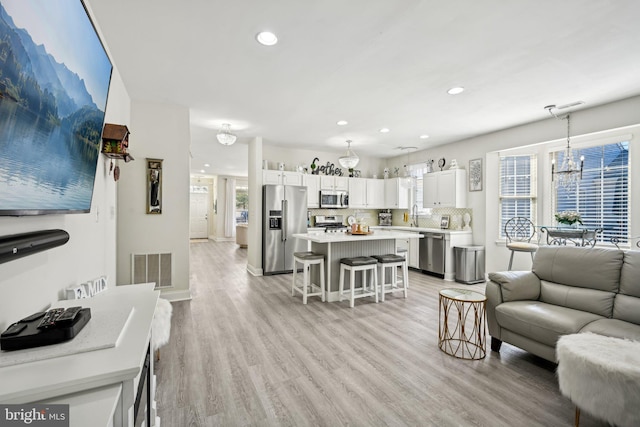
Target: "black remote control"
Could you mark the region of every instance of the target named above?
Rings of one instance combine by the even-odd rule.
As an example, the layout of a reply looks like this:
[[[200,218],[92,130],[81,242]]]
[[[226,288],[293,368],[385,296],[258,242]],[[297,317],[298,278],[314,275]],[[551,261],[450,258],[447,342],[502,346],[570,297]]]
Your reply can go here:
[[[18,323],[26,323],[31,322],[40,318],[46,314],[46,312],[38,312],[33,314],[18,321]]]
[[[27,325],[23,323],[14,323],[1,334],[2,337],[7,337],[15,335],[21,332]]]
[[[73,307],[71,307],[66,309],[55,321],[57,323],[69,322],[73,321],[78,313],[82,308],[83,307],[77,306]]]
[[[47,311],[37,327],[39,329],[46,329],[51,327],[55,325],[55,322],[60,315],[64,312],[64,308],[55,308]]]

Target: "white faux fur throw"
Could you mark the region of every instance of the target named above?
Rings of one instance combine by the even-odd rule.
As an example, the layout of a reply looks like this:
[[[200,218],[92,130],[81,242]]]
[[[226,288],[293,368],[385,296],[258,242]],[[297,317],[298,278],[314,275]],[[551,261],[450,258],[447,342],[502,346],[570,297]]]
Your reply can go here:
[[[170,332],[172,309],[172,304],[167,300],[159,297],[154,315],[152,326],[152,347],[154,351],[168,343],[170,336]]]
[[[588,333],[581,333],[563,336],[557,342],[558,375],[560,391],[572,401],[581,410],[617,426],[640,426],[640,342],[627,340]]]

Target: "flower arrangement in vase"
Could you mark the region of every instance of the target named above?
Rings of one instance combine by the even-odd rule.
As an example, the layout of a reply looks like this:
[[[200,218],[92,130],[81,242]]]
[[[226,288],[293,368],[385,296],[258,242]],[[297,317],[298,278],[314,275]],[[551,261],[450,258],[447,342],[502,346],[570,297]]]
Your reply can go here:
[[[555,214],[555,218],[558,223],[573,226],[576,224],[583,224],[581,216],[578,212],[574,211],[563,211]]]

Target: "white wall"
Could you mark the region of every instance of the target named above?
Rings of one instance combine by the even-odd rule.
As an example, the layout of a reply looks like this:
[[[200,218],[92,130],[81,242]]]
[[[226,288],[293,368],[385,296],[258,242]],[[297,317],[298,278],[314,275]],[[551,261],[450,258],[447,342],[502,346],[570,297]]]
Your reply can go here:
[[[118,215],[117,278],[118,284],[126,284],[131,282],[131,255],[142,253],[164,253],[169,252],[173,254],[173,289],[162,291],[167,299],[179,299],[190,298],[189,287],[189,169],[190,165],[189,154],[190,134],[188,109],[181,106],[135,101],[131,103],[130,150],[136,160],[121,167],[121,176],[118,185]],[[146,158],[163,159],[162,186],[162,214],[146,214],[147,180]]]
[[[0,217],[0,236],[49,229],[63,229],[69,233],[71,239],[65,245],[6,263],[0,264],[0,330],[4,330],[10,323],[44,308],[63,297],[65,288],[107,274],[110,287],[114,285],[116,278],[115,248],[116,244],[116,185],[109,173],[109,161],[100,154],[96,176],[90,214],[52,215],[14,218],[8,217]],[[129,124],[130,108],[130,99],[118,72],[114,67],[105,118],[106,122],[120,124]]]
[[[473,209],[473,221],[472,226],[474,244],[486,245],[486,272],[506,270],[509,253],[503,246],[496,244],[498,221],[497,198],[497,165],[494,157],[486,154],[507,149],[542,143],[557,144],[566,138],[566,122],[549,117],[543,120],[450,144],[412,153],[410,163],[445,157],[448,163],[455,158],[460,166],[468,169],[469,159],[483,158],[483,191],[467,193],[467,206]],[[596,138],[604,134],[623,133],[636,133],[630,145],[630,161],[632,165],[640,162],[639,144],[640,132],[636,129],[614,130],[640,124],[640,96],[604,105],[572,112],[572,140],[578,142],[583,139]],[[632,236],[640,234],[640,200],[631,196],[631,211],[635,213],[630,230]],[[549,172],[545,167],[544,162],[539,161],[539,199],[544,199],[544,178]],[[640,168],[631,167],[630,187],[635,188],[634,183],[640,182]],[[388,159],[388,167],[399,166],[406,163],[406,155]],[[514,268],[530,268],[531,263],[525,259],[514,261]],[[536,148],[545,153],[548,147]],[[546,207],[539,203],[540,213]],[[518,259],[527,255],[517,254]]]

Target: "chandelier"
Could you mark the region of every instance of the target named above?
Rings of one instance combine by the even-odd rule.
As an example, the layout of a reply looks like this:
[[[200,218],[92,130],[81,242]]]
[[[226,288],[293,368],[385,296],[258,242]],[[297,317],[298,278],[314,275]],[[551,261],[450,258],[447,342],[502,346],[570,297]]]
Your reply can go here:
[[[347,169],[351,169],[355,168],[359,161],[359,157],[350,149],[351,140],[347,140],[348,147],[345,155],[339,158],[339,162],[341,166]]]
[[[556,108],[555,105],[545,107],[551,115],[558,119],[565,119],[567,122],[567,144],[562,157],[562,163],[559,168],[556,168],[556,157],[558,154],[553,155],[551,169],[551,178],[555,185],[556,189],[561,188],[568,192],[573,192],[577,187],[578,183],[582,178],[584,163],[584,156],[580,156],[579,161],[575,161],[573,151],[570,144],[570,129],[571,117],[569,112],[564,116],[560,117],[553,113],[551,109]]]
[[[218,132],[216,136],[218,141],[222,144],[225,145],[233,145],[237,138],[235,134],[231,133],[230,128],[230,124],[224,123],[226,124],[222,124],[222,129]]]

